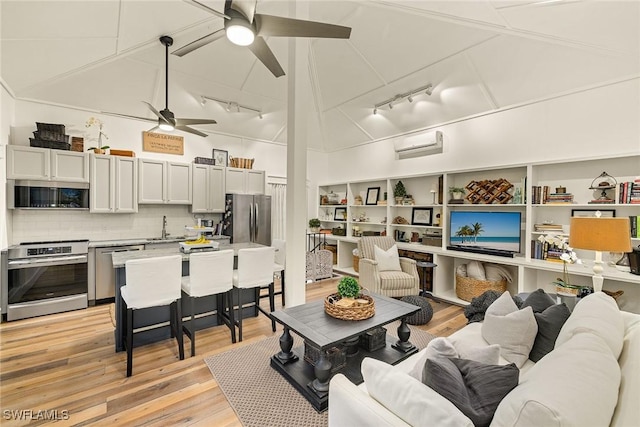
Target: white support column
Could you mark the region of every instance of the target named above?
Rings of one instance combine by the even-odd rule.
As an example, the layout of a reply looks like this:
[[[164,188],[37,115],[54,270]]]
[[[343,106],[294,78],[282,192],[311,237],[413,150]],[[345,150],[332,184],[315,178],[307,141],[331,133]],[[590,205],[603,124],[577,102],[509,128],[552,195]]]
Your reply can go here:
[[[309,81],[307,65],[308,61],[308,40],[291,37],[288,42],[288,65],[287,76],[288,80],[287,115],[287,197],[286,213],[287,217],[286,234],[286,256],[287,262],[285,294],[287,307],[305,304],[306,276],[305,267],[306,261],[307,192],[306,187],[307,163],[307,110],[309,103]],[[290,16],[303,19],[308,15],[308,4],[289,1]]]

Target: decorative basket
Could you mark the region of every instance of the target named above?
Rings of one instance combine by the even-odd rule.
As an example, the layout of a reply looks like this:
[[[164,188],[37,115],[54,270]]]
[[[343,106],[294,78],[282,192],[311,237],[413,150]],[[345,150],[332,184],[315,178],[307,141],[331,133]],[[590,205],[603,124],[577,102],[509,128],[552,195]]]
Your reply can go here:
[[[353,307],[342,307],[334,305],[334,302],[340,299],[339,295],[336,293],[327,296],[324,301],[325,312],[335,318],[343,320],[363,320],[372,317],[375,313],[375,303],[373,298],[367,295],[361,295],[357,298],[369,300],[369,303]]]
[[[353,255],[353,268],[355,272],[359,272],[359,263],[360,257],[356,255]]]
[[[230,167],[243,168],[248,169],[252,169],[254,161],[254,159],[242,158],[234,157],[230,159]]]
[[[582,287],[580,286],[568,285],[564,285],[556,284],[556,293],[560,295],[569,296],[577,296],[580,294]]]
[[[488,290],[494,290],[503,293],[507,288],[507,282],[505,278],[498,281],[493,281],[481,280],[458,275],[456,275],[456,294],[458,298],[466,301],[470,301],[475,297],[479,296]]]

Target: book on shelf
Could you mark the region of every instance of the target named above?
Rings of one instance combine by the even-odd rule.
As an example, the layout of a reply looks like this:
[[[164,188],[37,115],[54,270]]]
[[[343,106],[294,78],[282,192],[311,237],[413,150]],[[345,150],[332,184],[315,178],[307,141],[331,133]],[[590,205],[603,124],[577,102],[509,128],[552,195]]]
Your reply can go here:
[[[621,204],[636,204],[640,203],[640,179],[636,179],[633,181],[622,182],[618,184],[617,192],[618,196],[616,200]]]
[[[630,222],[630,232],[631,238],[640,238],[640,215],[636,215],[638,216],[629,216]]]

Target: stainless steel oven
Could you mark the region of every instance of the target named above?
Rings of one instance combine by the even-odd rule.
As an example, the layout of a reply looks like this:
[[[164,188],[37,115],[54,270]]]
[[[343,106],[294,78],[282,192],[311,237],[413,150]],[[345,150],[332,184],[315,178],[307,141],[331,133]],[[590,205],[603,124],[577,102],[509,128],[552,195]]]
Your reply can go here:
[[[24,243],[9,248],[7,255],[7,285],[6,294],[7,302],[6,313],[8,321],[84,308],[88,307],[88,240],[74,240],[72,241],[40,242]]]

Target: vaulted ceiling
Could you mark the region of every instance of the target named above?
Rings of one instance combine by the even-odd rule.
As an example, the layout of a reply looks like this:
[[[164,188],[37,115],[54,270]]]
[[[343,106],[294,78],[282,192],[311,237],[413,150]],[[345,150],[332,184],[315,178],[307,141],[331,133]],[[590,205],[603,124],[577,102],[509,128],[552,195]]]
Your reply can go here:
[[[640,1],[571,1],[483,0],[449,1],[316,0],[298,4],[298,10],[308,9],[308,15],[296,17],[352,27],[350,40],[309,39],[309,146],[319,150],[330,151],[441,124],[487,112],[636,77],[640,74]],[[165,33],[175,39],[171,51],[224,26],[222,19],[185,0],[0,1],[0,77],[4,86],[18,99],[31,99],[90,110],[151,118],[155,117],[141,101],[149,102],[159,110],[165,107],[164,47],[157,39]],[[205,132],[217,132],[266,141],[286,142],[287,75],[276,79],[246,48],[235,46],[223,38],[182,57],[169,55],[169,108],[179,117],[216,119],[219,124],[196,127]],[[257,12],[290,17],[289,1],[257,0]],[[385,104],[373,115],[374,105],[432,83],[432,94],[415,94],[411,103],[405,98],[391,109]],[[272,37],[266,41],[287,72],[288,39]],[[262,112],[262,119],[252,110],[232,108],[215,101],[202,102],[202,95],[243,105]],[[224,0],[201,0],[210,7],[222,12]]]

